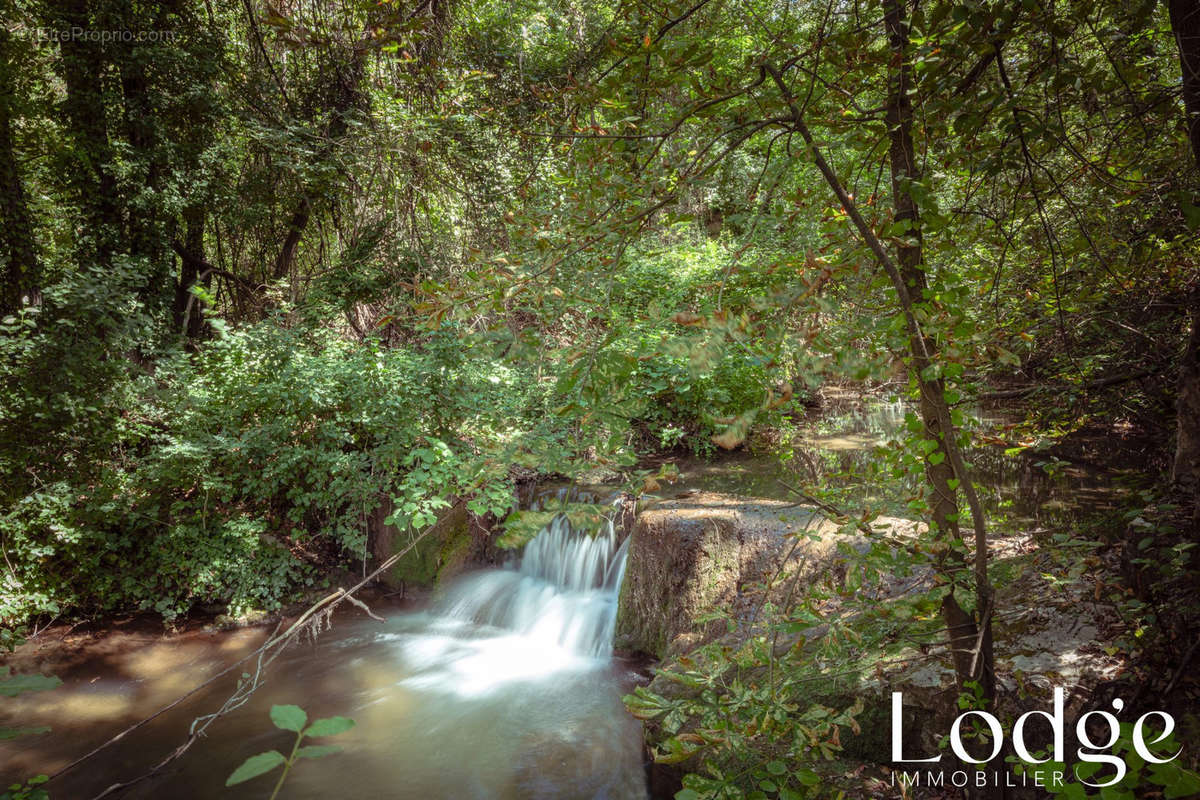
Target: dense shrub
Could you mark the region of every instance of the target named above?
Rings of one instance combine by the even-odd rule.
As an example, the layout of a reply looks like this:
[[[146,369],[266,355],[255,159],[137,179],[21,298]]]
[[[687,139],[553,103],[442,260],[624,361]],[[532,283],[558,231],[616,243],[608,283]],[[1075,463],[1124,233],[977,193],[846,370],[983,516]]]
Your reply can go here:
[[[58,432],[37,431],[26,450],[43,455],[48,441],[119,420],[120,428],[88,449],[88,470],[77,469],[73,461],[47,470],[9,495],[0,524],[7,564],[0,595],[0,619],[11,624],[26,617],[70,608],[86,611],[155,610],[170,619],[198,602],[226,604],[233,611],[277,607],[294,589],[314,579],[309,564],[318,558],[357,559],[366,555],[366,517],[387,497],[398,499],[397,523],[427,524],[448,495],[472,495],[475,511],[502,510],[511,498],[503,450],[524,432],[531,382],[472,347],[449,325],[408,349],[349,342],[321,329],[295,329],[270,320],[230,331],[217,324],[219,335],[196,352],[161,355],[153,375],[112,374],[105,392],[124,402],[92,407],[76,421],[57,411]],[[54,373],[44,354],[56,347],[64,329],[17,323],[4,347],[30,353],[5,373],[7,393],[33,398],[6,413],[6,432],[18,438],[23,416],[56,411],[30,384],[34,371]],[[69,368],[102,373],[101,365],[82,363]],[[23,464],[8,460],[4,472],[19,475]]]
[[[770,380],[765,358],[740,350],[727,350],[713,355],[711,362],[695,363],[688,357],[662,351],[639,361],[631,382],[631,391],[640,401],[639,421],[650,438],[649,445],[665,448],[683,446],[698,455],[712,454],[714,447],[710,437],[725,427],[729,419],[760,407],[763,403]]]
[[[606,329],[610,334],[600,354],[591,353],[577,362],[575,373],[566,371],[560,384],[570,394],[589,381],[600,388],[590,400],[591,406],[612,410],[613,416],[631,422],[638,449],[686,449],[704,457],[714,453],[713,435],[725,430],[729,421],[763,408],[771,387],[794,380],[796,372],[791,340],[780,327],[778,336],[751,335],[761,320],[764,298],[781,289],[779,272],[772,267],[787,256],[770,249],[737,250],[729,240],[688,237],[654,249],[631,249],[627,262],[602,290],[611,301]]]

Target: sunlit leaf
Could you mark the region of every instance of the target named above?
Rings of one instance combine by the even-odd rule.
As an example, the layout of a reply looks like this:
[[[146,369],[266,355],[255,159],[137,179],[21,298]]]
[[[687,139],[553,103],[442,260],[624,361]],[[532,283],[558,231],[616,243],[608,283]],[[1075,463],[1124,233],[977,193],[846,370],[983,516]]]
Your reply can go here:
[[[53,689],[62,684],[62,680],[54,676],[48,676],[37,674],[21,674],[0,680],[0,696],[13,697],[25,693],[38,692]]]
[[[342,752],[342,748],[335,745],[321,745],[319,746],[306,746],[298,749],[295,756],[298,759],[312,759],[324,757],[336,753]]]
[[[346,717],[336,716],[316,720],[304,731],[305,737],[313,737],[334,736],[349,730],[355,726],[355,720]]]
[[[269,714],[273,723],[280,729],[298,732],[302,731],[307,720],[307,715],[305,711],[296,705],[273,705]]]
[[[231,786],[239,784],[264,774],[285,763],[285,757],[277,751],[272,750],[249,757],[226,779],[225,786]]]

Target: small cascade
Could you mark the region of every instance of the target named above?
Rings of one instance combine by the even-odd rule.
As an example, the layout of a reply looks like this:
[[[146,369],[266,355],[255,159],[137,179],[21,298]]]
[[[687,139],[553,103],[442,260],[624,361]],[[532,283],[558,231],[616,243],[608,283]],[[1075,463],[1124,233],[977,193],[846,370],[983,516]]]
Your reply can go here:
[[[603,658],[610,656],[617,609],[617,597],[624,572],[628,540],[618,545],[613,523],[609,521],[593,536],[573,529],[565,515],[559,515],[526,546],[519,562],[506,569],[475,574],[453,587],[432,610],[438,616],[492,627],[527,638],[531,653],[555,647],[573,655]]]
[[[461,698],[478,698],[515,691],[515,687],[543,685],[552,675],[559,679],[607,670],[611,656],[619,593],[627,555],[627,542],[621,544],[610,519],[593,535],[572,528],[567,516],[559,514],[526,545],[520,559],[501,569],[487,570],[470,575],[451,585],[423,616],[428,620],[420,634],[409,637],[401,653],[410,675],[402,684],[411,688],[449,693]]]

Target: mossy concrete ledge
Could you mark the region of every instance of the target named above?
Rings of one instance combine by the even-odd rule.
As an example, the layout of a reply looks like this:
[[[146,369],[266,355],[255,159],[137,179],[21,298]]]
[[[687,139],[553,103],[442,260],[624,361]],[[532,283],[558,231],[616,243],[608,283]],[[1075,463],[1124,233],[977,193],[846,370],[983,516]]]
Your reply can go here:
[[[442,512],[434,528],[378,580],[382,586],[400,591],[430,588],[467,570],[492,564],[496,559],[490,529],[467,511],[466,498],[460,498]],[[373,564],[377,566],[409,546],[416,537],[416,533],[384,522],[394,510],[391,501],[385,498],[368,519],[368,544]]]

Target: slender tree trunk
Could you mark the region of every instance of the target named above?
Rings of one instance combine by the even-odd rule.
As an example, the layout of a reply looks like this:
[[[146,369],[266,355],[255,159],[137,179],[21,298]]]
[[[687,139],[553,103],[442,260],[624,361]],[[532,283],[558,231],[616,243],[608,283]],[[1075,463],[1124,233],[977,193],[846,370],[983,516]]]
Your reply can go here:
[[[28,210],[15,152],[15,145],[12,127],[15,103],[15,90],[13,76],[16,64],[8,31],[0,26],[0,238],[4,249],[3,282],[0,288],[0,310],[6,313],[18,309],[25,300],[36,304],[40,280],[40,265],[37,255],[31,219]]]
[[[127,236],[125,246],[129,254],[145,263],[139,296],[148,308],[166,311],[174,301],[174,257],[169,250],[167,230],[174,225],[174,213],[165,210],[162,188],[169,167],[164,163],[165,153],[159,134],[158,110],[155,106],[152,73],[146,66],[153,56],[155,46],[135,42],[121,47],[117,61],[123,105],[122,125],[125,139],[133,155],[132,164],[136,170],[136,184],[144,187],[144,201],[129,203],[125,209]],[[129,3],[120,5],[124,27],[131,29],[146,25],[156,29],[166,25],[159,19],[141,21]]]
[[[932,355],[936,353],[936,344],[927,337],[922,341],[911,341],[912,371],[919,387],[921,415],[926,437],[937,445],[926,458],[925,467],[934,535],[944,544],[938,570],[951,579],[943,600],[942,613],[947,626],[960,690],[968,680],[981,682],[985,699],[994,704],[995,693],[990,612],[982,603],[977,610],[984,630],[980,637],[978,624],[961,607],[954,591],[966,571],[960,555],[961,539],[957,493],[953,486],[955,470],[946,442],[956,432],[943,424],[948,417],[943,379],[928,375]],[[895,221],[908,224],[896,249],[897,271],[914,303],[923,302],[927,288],[919,210],[910,187],[922,177],[916,161],[912,132],[913,118],[911,102],[912,82],[908,48],[908,22],[900,0],[884,1],[884,23],[892,55],[886,104],[886,122],[889,132],[891,179]],[[990,588],[978,598],[990,603]]]
[[[1169,14],[1180,57],[1183,93],[1189,138],[1194,157],[1200,162],[1200,6],[1192,0],[1169,0]]]
[[[990,635],[992,592],[987,573],[988,552],[985,521],[981,504],[957,442],[957,433],[944,395],[924,395],[943,435],[939,442],[967,499],[975,534],[974,574],[977,612],[981,617],[979,626],[954,602],[943,605],[943,614],[952,633],[952,645],[965,641],[964,631],[972,628],[983,631],[972,644],[967,675],[984,689],[984,699],[994,705],[995,687]],[[909,290],[900,268],[862,215],[857,206],[817,145],[794,97],[777,68],[765,62],[761,68],[770,74],[789,109],[793,128],[803,139],[818,169],[838,199],[844,211],[890,279],[897,296],[900,311],[909,335],[914,357],[929,363],[933,362],[929,339],[923,334],[917,315],[917,304]],[[1007,790],[1001,787],[987,787],[984,796],[1003,795]]]
[[[1191,331],[1180,366],[1177,405],[1177,444],[1173,472],[1173,480],[1193,496],[1193,516],[1200,517],[1200,287],[1192,290],[1190,314]]]
[[[311,211],[311,205],[309,199],[303,195],[289,222],[288,231],[276,260],[272,276],[273,280],[279,280],[288,276],[295,258],[297,248],[308,222]]]
[[[1189,298],[1189,315],[1191,330],[1180,367],[1177,406],[1177,442],[1173,473],[1173,480],[1193,498],[1193,516],[1200,520],[1200,286],[1192,286]],[[1196,164],[1200,168],[1200,5],[1193,0],[1170,0],[1168,4],[1170,19],[1180,56],[1183,95],[1189,138]]]
[[[319,157],[324,157],[349,130],[350,116],[361,98],[360,89],[365,70],[366,48],[359,48],[352,55],[344,71],[339,71],[334,79],[338,81],[335,98],[332,104],[331,116],[324,133],[326,142],[319,152]],[[279,280],[288,276],[296,257],[297,249],[311,216],[313,199],[320,195],[319,187],[305,186],[299,202],[289,222],[288,231],[275,262],[272,275],[273,280]]]
[[[205,328],[201,302],[191,292],[192,286],[199,285],[207,289],[211,286],[212,270],[205,266],[206,260],[204,247],[205,212],[203,207],[194,205],[187,208],[183,213],[185,232],[184,250],[189,256],[180,258],[180,273],[175,285],[173,312],[176,331],[181,332],[189,344],[193,343],[203,335]]]

